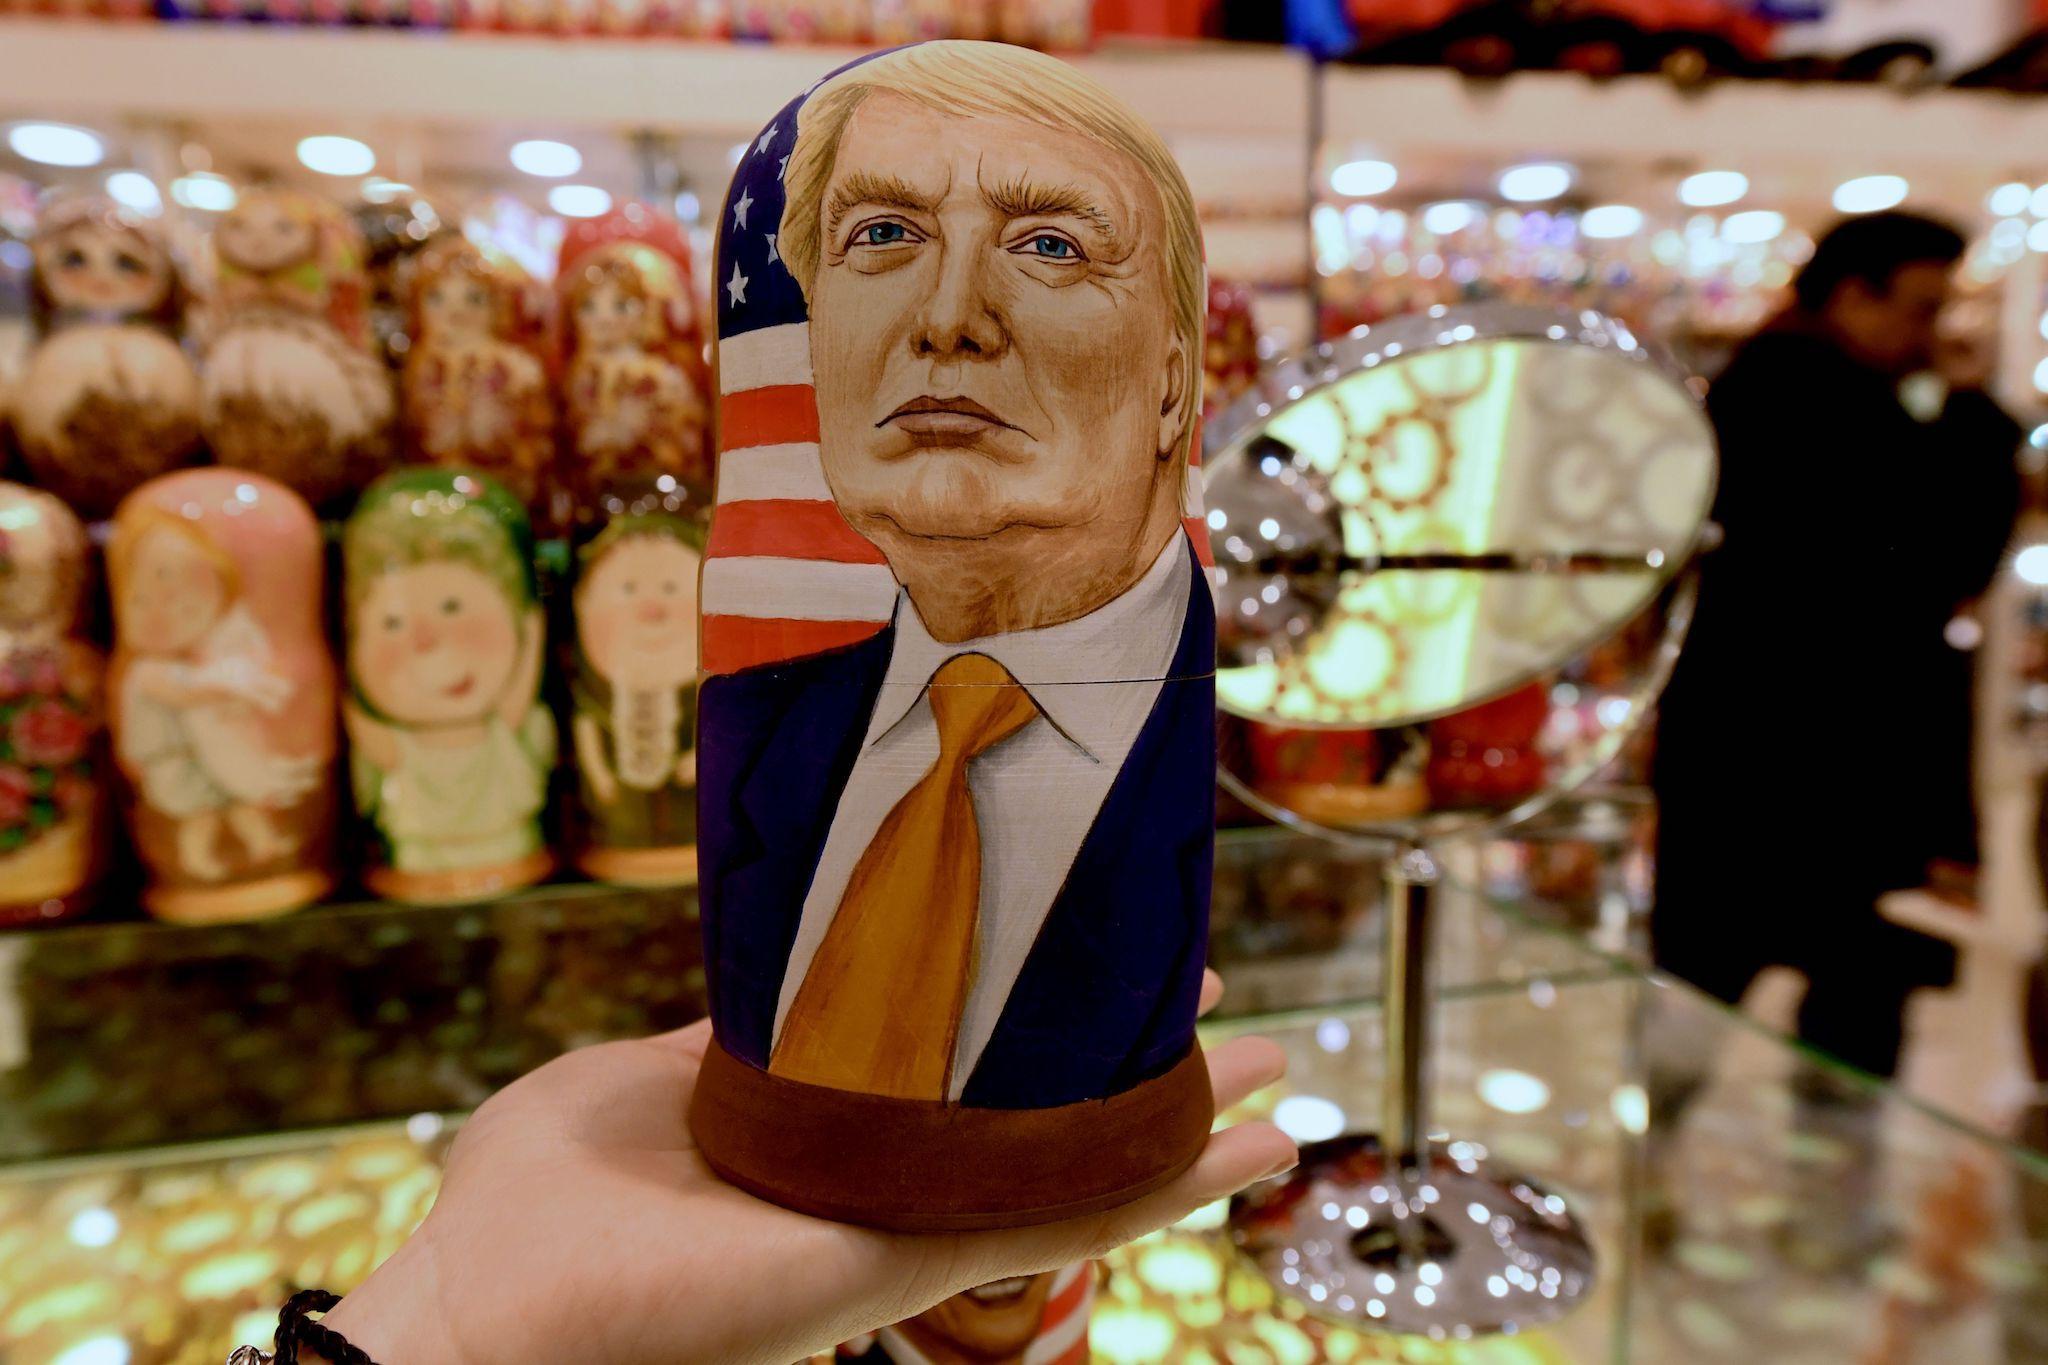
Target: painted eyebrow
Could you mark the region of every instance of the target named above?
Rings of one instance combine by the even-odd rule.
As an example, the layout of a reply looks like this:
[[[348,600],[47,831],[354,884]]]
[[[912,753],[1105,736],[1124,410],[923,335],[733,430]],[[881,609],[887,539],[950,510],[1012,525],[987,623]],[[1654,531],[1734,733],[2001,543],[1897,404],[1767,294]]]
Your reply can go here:
[[[1075,185],[1034,182],[1021,176],[1014,179],[985,187],[982,192],[986,201],[1000,213],[1010,219],[1067,214],[1081,218],[1114,246],[1121,245],[1123,238],[1110,217],[1086,191]]]
[[[936,206],[932,199],[899,177],[855,171],[833,189],[827,208],[826,217],[828,233],[835,233],[847,212],[860,204],[875,204],[915,212],[932,212]]]

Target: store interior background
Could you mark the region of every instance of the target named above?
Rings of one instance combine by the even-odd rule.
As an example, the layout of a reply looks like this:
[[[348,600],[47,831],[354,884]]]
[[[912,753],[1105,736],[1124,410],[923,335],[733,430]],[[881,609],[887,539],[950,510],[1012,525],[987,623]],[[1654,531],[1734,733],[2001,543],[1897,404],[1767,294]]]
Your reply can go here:
[[[1787,1042],[1801,980],[1770,971],[1733,1015],[1646,976],[1652,821],[1642,745],[1530,827],[1458,851],[1459,901],[1442,943],[1440,1111],[1585,1200],[1610,1271],[1598,1303],[1532,1337],[1468,1345],[1399,1342],[1320,1321],[1262,1285],[1220,1239],[1221,1209],[1117,1255],[1095,1308],[1096,1357],[1122,1361],[2048,1361],[2048,1133],[2027,1051],[2026,981],[2048,938],[2037,860],[2038,787],[2048,760],[2048,254],[2048,14],[2039,0],[1886,0],[1493,7],[1507,54],[1426,39],[1446,7],[1061,0],[1043,5],[938,4],[935,22],[1049,45],[1115,89],[1166,136],[1200,203],[1211,280],[1237,287],[1259,364],[1365,324],[1438,305],[1501,298],[1615,313],[1709,383],[1736,343],[1771,317],[1817,235],[1843,214],[1901,205],[1950,220],[1970,236],[1948,325],[1995,355],[1995,393],[2025,427],[2026,509],[1995,587],[1958,641],[1977,655],[1977,775],[1985,859],[1975,907],[1903,892],[1885,912],[1960,946],[1957,986],[1915,999],[1898,1083],[1879,1088]],[[263,1339],[284,1286],[358,1280],[422,1216],[460,1114],[567,1047],[682,1025],[703,1010],[693,897],[613,888],[568,874],[494,903],[400,907],[350,893],[277,921],[202,927],[155,924],[117,890],[72,922],[0,931],[0,1361],[92,1365],[219,1360],[234,1341]],[[215,221],[249,185],[287,184],[342,204],[367,235],[380,276],[379,340],[402,356],[404,263],[436,235],[460,231],[549,283],[566,224],[638,200],[687,231],[700,310],[711,301],[714,216],[749,137],[782,105],[916,5],[800,3],[686,7],[658,34],[641,5],[363,5],[324,22],[295,5],[0,1],[0,392],[32,350],[27,244],[51,195],[100,192],[161,223],[203,297]],[[1305,1140],[1372,1120],[1380,881],[1370,857],[1265,825],[1224,803],[1212,957],[1233,983],[1221,1029],[1273,1032],[1295,1058],[1287,1092],[1254,1101]],[[1796,800],[1829,799],[1812,755],[1791,754],[1757,778],[1756,862],[1797,854]],[[1625,36],[1556,70],[1556,24],[1613,16]],[[1884,1117],[1849,1134],[1804,1127],[1816,1092],[1853,1096]],[[1828,564],[1787,580],[1788,610],[1824,612],[1855,567]],[[1650,1072],[1678,1057],[1705,1097],[1665,1120]],[[1827,701],[1788,677],[1765,682],[1823,724]],[[1373,60],[1368,40],[1407,37],[1403,65]],[[1954,88],[1980,68],[2014,89]]]

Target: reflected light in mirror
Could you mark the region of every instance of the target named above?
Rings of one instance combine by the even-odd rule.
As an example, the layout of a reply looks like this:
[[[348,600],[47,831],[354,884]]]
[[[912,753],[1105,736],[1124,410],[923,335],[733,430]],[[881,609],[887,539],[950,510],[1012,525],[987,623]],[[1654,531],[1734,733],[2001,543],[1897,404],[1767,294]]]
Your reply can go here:
[[[1397,169],[1390,163],[1378,160],[1354,160],[1339,165],[1331,172],[1331,186],[1336,193],[1348,197],[1366,197],[1382,193],[1394,186],[1398,179]]]
[[[1907,199],[1910,187],[1905,178],[1896,175],[1880,174],[1855,178],[1840,184],[1833,193],[1833,206],[1841,213],[1865,213],[1881,211],[1896,207]]]
[[[1580,220],[1580,230],[1586,237],[1603,240],[1623,238],[1637,233],[1643,225],[1644,215],[1638,208],[1622,204],[1598,205],[1585,211]]]
[[[1480,1075],[1476,1084],[1477,1093],[1483,1102],[1501,1112],[1518,1115],[1535,1113],[1547,1106],[1551,1095],[1550,1087],[1540,1078],[1520,1070],[1502,1068],[1486,1071]]]
[[[1748,193],[1749,181],[1743,173],[1730,170],[1707,170],[1688,176],[1680,184],[1678,192],[1679,202],[1689,207],[1701,208],[1716,207],[1740,201]]]

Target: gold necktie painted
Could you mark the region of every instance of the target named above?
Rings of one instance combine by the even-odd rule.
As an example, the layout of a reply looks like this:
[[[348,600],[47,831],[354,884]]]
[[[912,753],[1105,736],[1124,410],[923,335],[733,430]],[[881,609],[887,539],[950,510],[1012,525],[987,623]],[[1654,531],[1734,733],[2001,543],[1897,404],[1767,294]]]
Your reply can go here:
[[[899,1098],[946,1099],[961,1013],[975,971],[981,840],[967,776],[969,762],[1029,723],[1038,713],[1028,693],[998,662],[982,654],[963,654],[948,661],[934,674],[926,693],[938,730],[939,754],[931,769],[890,811],[856,865],[835,915],[787,1014],[769,1066],[770,1073],[809,1083]]]

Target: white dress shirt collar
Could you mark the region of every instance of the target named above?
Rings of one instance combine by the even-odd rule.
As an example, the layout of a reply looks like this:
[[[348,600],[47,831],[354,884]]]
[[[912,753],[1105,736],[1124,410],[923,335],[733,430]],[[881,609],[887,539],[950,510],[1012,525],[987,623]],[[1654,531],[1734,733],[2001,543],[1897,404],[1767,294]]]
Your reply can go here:
[[[900,722],[923,696],[931,678],[946,661],[965,653],[982,653],[994,659],[1022,684],[1050,723],[1081,750],[1096,759],[1129,747],[1123,708],[1100,704],[1103,683],[1165,680],[1178,648],[1186,614],[1191,568],[1184,534],[1177,529],[1145,574],[1123,594],[1086,615],[1051,627],[1003,633],[951,644],[933,640],[906,593],[899,590],[891,658],[862,747],[869,747]]]

